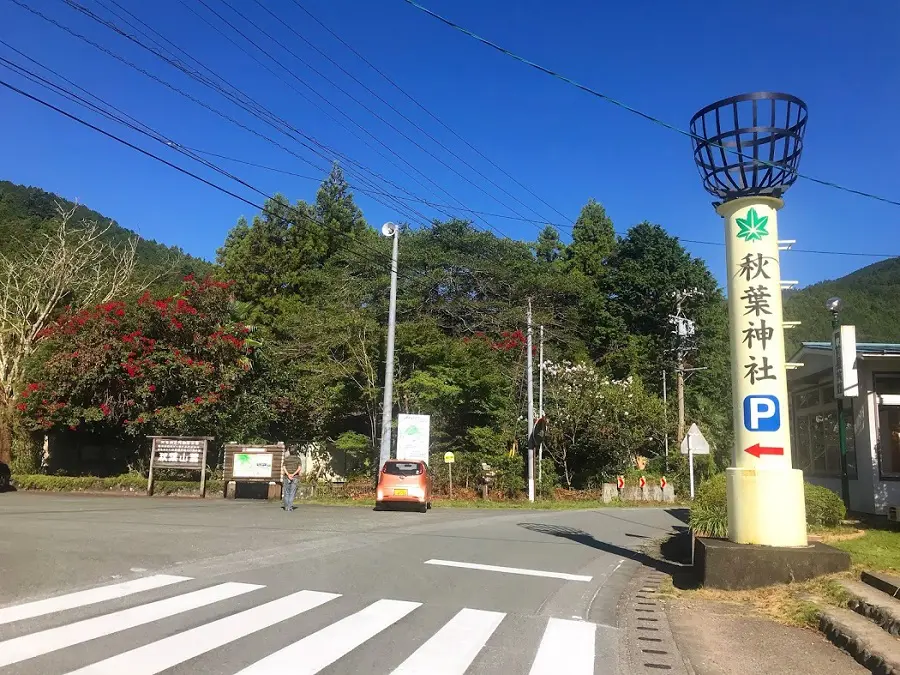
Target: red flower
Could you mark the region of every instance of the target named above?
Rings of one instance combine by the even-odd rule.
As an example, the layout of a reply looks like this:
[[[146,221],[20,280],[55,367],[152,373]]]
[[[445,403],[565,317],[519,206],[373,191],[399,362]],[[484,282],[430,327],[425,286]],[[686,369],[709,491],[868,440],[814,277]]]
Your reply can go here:
[[[18,403],[16,407],[19,411],[23,411],[23,412],[27,409],[27,405],[24,403]]]
[[[199,396],[194,399],[194,403],[198,404],[203,403],[204,400],[203,397]]]
[[[154,392],[156,390],[156,386],[152,384],[151,383],[148,387],[148,389],[150,392]]]
[[[108,404],[104,403],[99,406],[99,407],[104,416],[108,416],[111,412],[111,410]]]
[[[190,274],[186,275],[183,280],[187,282],[193,281],[194,280],[194,276],[191,272]]]

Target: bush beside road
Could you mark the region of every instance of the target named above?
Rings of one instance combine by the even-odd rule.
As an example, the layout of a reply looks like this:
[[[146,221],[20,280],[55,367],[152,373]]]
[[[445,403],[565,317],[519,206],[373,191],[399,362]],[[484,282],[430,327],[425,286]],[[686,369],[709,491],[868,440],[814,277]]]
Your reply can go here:
[[[147,478],[137,474],[127,474],[111,477],[77,476],[36,475],[13,475],[12,482],[17,490],[59,492],[100,492],[145,493],[147,488]],[[156,494],[173,496],[180,495],[199,495],[199,480],[192,481],[172,480],[154,480],[154,490]],[[223,492],[223,483],[220,479],[207,480],[206,487],[207,495],[214,496]]]
[[[488,499],[482,499],[474,489],[459,488],[454,490],[452,498],[449,494],[434,494],[434,507],[439,508],[583,509],[617,507],[655,507],[682,508],[683,502],[667,503],[648,501],[621,501],[603,502],[601,490],[570,490],[559,488],[538,496],[534,503],[530,502],[522,495],[508,496],[502,493],[491,493]],[[138,472],[110,477],[42,475],[44,474],[17,474],[13,476],[13,484],[17,490],[59,492],[108,493],[145,494],[147,486],[147,478]],[[355,479],[343,484],[315,484],[314,497],[296,500],[299,503],[375,507],[375,491],[369,479]],[[199,480],[163,480],[154,481],[154,494],[173,496],[190,496],[199,494]],[[207,497],[218,497],[224,493],[224,480],[207,478]]]

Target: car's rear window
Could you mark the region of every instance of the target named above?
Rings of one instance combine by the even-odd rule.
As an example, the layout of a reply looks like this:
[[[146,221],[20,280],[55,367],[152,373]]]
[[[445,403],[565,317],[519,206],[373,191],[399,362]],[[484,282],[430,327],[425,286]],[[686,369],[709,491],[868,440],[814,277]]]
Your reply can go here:
[[[421,464],[414,462],[386,462],[384,469],[385,473],[393,475],[405,476],[414,475],[419,475],[423,473],[423,468]]]

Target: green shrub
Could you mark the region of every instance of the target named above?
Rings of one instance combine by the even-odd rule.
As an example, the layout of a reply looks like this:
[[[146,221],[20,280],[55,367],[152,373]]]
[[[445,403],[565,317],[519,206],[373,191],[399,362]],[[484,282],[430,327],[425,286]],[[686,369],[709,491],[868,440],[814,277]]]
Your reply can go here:
[[[125,492],[144,493],[147,487],[147,479],[139,474],[132,474],[103,478],[88,476],[68,476],[29,474],[13,475],[13,484],[20,490],[27,490],[61,492]],[[157,480],[154,483],[154,494],[164,495],[191,494],[199,493],[199,480],[192,481]],[[224,492],[224,485],[221,480],[207,480],[206,489],[208,496]]]
[[[695,500],[692,504],[689,525],[696,536],[723,538],[727,536],[727,516],[726,473],[719,473],[701,484],[697,490]],[[815,527],[835,527],[847,516],[844,504],[838,495],[825,487],[804,483],[806,517],[807,525]]]
[[[805,492],[806,518],[808,525],[818,527],[836,527],[846,516],[846,509],[841,497],[831,490],[821,486],[805,483],[804,488]]]
[[[696,489],[695,498],[692,504],[689,523],[692,532],[697,536],[723,538],[727,537],[727,514],[726,477],[725,472],[714,476],[700,484]]]

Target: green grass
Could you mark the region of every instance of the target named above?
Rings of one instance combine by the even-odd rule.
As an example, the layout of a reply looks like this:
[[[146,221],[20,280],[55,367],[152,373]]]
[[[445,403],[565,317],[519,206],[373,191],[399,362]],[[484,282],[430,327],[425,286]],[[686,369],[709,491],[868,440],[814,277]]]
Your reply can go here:
[[[89,476],[26,475],[18,474],[13,476],[13,483],[18,490],[57,492],[116,492],[142,494],[146,492],[147,478],[137,474],[128,474],[104,478]],[[154,495],[182,495],[199,494],[199,479],[195,481],[154,480]],[[206,486],[207,496],[219,495],[223,490],[223,482],[219,480],[207,480]]]
[[[867,530],[862,537],[831,542],[830,545],[850,553],[853,565],[873,571],[900,572],[900,532],[885,530],[873,530]]]

